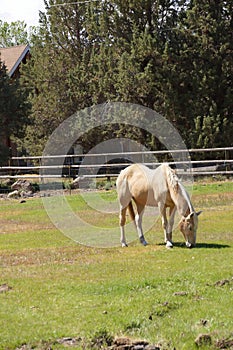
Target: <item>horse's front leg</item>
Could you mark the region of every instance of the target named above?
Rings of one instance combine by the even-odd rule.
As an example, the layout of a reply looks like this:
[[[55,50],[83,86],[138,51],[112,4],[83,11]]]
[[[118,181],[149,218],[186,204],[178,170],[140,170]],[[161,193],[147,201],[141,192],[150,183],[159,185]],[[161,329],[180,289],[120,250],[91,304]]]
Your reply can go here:
[[[144,206],[140,205],[141,204],[136,203],[137,209],[137,214],[135,216],[135,222],[139,238],[141,245],[142,243],[145,247],[148,244],[146,240],[145,239],[142,228],[142,218],[144,211]]]
[[[164,239],[167,248],[172,248],[173,246],[171,238],[172,238],[171,235],[168,230],[168,222],[166,212],[166,208],[164,204],[163,203],[159,203],[158,206],[160,213],[162,222],[162,226],[164,231]]]
[[[175,207],[170,207],[169,212],[169,218],[167,226],[167,235],[168,239],[172,244],[172,233],[174,222],[175,215],[176,211],[176,207],[174,206]]]

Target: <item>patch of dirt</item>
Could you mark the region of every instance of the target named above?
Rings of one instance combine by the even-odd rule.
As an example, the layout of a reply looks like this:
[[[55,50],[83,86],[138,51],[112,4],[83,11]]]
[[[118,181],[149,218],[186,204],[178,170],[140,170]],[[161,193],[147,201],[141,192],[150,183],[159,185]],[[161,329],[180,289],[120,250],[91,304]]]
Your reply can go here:
[[[70,194],[70,192],[69,190],[61,189],[50,189],[46,190],[42,190],[31,193],[27,195],[21,196],[20,195],[16,198],[8,198],[8,193],[0,193],[0,200],[11,201],[16,201],[23,203],[24,203],[28,200],[32,199],[33,198],[40,198],[56,196],[60,196],[66,194]],[[72,190],[71,194],[79,193],[79,191],[77,190]],[[22,202],[21,202],[22,198],[26,200]]]
[[[180,291],[179,292],[175,292],[174,291],[173,296],[185,296],[189,294],[185,291]]]
[[[210,345],[212,344],[212,339],[210,335],[208,334],[199,334],[195,340],[195,342],[196,346],[200,347]]]
[[[218,340],[215,345],[216,345],[216,348],[219,349],[233,349],[233,339],[221,339],[223,340]]]
[[[153,345],[148,342],[144,340],[131,340],[130,338],[126,337],[120,337],[122,338],[117,338],[114,340],[112,345],[105,349],[120,350],[160,350],[160,346],[158,345]]]
[[[23,344],[21,347],[17,347],[16,350],[53,350],[54,346],[59,345],[57,344],[62,345],[65,347],[72,347],[80,345],[81,339],[82,338],[78,338],[66,337],[64,338],[55,340],[55,341],[50,342],[42,341],[39,343],[35,345],[31,346],[27,344]]]
[[[1,234],[17,234],[29,230],[33,231],[40,230],[44,229],[42,230],[54,229],[54,227],[53,225],[48,223],[48,224],[45,225],[44,223],[38,224],[40,223],[25,222],[18,220],[11,219],[7,220],[1,219],[0,235]]]
[[[48,263],[53,264],[66,264],[70,265],[74,264],[79,263],[79,265],[87,266],[92,264],[97,261],[101,263],[104,259],[103,251],[99,249],[90,249],[83,247],[76,246],[78,247],[48,248],[42,248],[34,249],[30,248],[19,252],[5,252],[0,255],[0,266],[5,268],[9,268],[11,266],[26,266],[33,265],[40,266]],[[95,258],[92,257],[95,256]]]
[[[80,338],[76,338],[67,337],[57,340],[57,343],[68,347],[75,346],[79,344],[81,344],[79,343],[83,340]]]
[[[162,345],[158,344],[149,344],[149,342],[145,340],[135,340],[125,337],[109,338],[107,344],[105,337],[101,338],[97,338],[89,343],[83,339],[79,337],[66,337],[48,342],[44,341],[32,346],[26,344],[22,344],[22,346],[16,348],[15,350],[51,350],[55,349],[57,345],[61,345],[65,348],[79,347],[80,349],[87,350],[152,350],[162,350]],[[206,346],[210,346],[213,342],[210,334],[199,334],[195,340],[196,346],[201,348]],[[227,338],[225,339],[217,340],[214,345],[216,349],[231,350],[233,349],[233,338]]]
[[[83,338],[77,337],[65,337],[61,339],[58,339],[52,342],[41,341],[40,344],[35,345],[31,346],[24,344],[20,347],[16,348],[16,350],[53,350],[55,346],[59,344],[65,347],[70,348],[78,346],[84,350],[96,350],[100,349],[105,350],[159,350],[161,349],[160,345],[154,345],[144,340],[133,340],[127,337],[122,337],[113,339],[107,344],[105,343],[106,339],[99,339],[94,342],[88,343],[84,342]]]
[[[4,284],[0,285],[0,293],[8,292],[8,291],[12,290],[12,287],[7,284]]]
[[[221,287],[227,284],[230,284],[230,280],[228,279],[225,279],[217,281],[214,285],[216,286],[220,286]]]

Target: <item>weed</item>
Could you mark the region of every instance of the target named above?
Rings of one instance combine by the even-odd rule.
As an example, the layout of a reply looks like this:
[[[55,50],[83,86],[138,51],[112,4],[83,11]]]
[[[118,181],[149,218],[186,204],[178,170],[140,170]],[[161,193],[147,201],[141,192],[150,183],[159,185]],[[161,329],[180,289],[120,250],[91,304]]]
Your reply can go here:
[[[103,348],[103,347],[112,345],[114,337],[104,328],[96,331],[95,332],[91,339],[90,343],[91,349],[98,349]]]
[[[140,329],[142,325],[142,321],[140,320],[135,320],[131,321],[132,322],[126,324],[124,328],[124,332],[129,332],[133,331],[138,330]]]

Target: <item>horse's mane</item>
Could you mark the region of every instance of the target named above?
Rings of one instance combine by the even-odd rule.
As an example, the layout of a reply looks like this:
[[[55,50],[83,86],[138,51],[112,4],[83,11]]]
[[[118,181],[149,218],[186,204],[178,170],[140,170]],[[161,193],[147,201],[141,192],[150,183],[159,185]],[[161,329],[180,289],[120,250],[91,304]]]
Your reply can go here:
[[[177,176],[175,171],[172,169],[166,164],[165,166],[166,172],[167,181],[169,188],[177,194],[178,193],[179,185],[179,180]]]
[[[177,202],[177,198],[180,193],[185,200],[189,209],[190,213],[194,210],[188,194],[185,189],[181,182],[176,174],[175,170],[171,169],[167,164],[166,166],[166,170],[167,182],[170,192],[172,198],[175,203]]]

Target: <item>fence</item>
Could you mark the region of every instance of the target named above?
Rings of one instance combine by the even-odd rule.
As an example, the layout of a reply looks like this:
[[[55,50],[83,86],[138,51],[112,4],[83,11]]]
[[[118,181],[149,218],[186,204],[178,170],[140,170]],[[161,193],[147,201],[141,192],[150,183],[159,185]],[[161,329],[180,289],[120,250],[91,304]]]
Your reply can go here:
[[[142,163],[150,167],[155,168],[165,160],[169,164],[176,167],[180,173],[190,174],[194,176],[212,175],[224,175],[229,176],[233,174],[233,147],[225,148],[210,148],[204,149],[172,150],[136,152],[87,154],[60,155],[46,156],[22,157],[11,157],[9,165],[0,167],[0,179],[16,179],[25,177],[28,178],[37,176],[39,180],[45,178],[49,178],[76,177],[81,174],[83,176],[88,178],[107,177],[116,177],[123,168],[132,163]],[[175,160],[173,160],[175,154]]]

